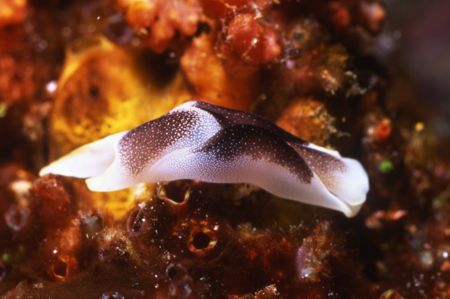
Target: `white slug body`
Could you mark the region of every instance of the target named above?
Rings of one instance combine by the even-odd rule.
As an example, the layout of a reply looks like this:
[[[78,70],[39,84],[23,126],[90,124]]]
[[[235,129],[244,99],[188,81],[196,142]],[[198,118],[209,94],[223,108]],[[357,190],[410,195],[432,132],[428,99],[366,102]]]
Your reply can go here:
[[[179,106],[160,118],[146,123],[132,130],[111,135],[95,142],[83,146],[57,160],[41,170],[40,175],[55,174],[87,179],[88,188],[93,191],[111,191],[123,189],[142,182],[153,182],[191,179],[216,183],[252,183],[280,197],[340,211],[349,217],[354,216],[365,201],[369,186],[367,174],[359,162],[355,160],[341,157],[338,152],[326,149],[306,142],[284,131],[269,121],[255,114],[228,109],[203,102],[191,101]]]

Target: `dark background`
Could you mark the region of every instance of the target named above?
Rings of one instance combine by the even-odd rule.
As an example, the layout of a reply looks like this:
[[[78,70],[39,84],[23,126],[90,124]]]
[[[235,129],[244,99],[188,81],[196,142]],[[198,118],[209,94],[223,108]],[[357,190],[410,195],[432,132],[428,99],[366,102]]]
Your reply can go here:
[[[410,94],[404,97],[410,97],[411,103],[417,106],[420,113],[427,117],[427,121],[442,138],[450,139],[450,0],[433,0],[429,1],[417,0],[385,0],[388,14],[385,33],[379,37],[379,47],[389,48],[383,53],[389,53],[387,60],[398,67],[398,71],[404,79],[411,84]]]

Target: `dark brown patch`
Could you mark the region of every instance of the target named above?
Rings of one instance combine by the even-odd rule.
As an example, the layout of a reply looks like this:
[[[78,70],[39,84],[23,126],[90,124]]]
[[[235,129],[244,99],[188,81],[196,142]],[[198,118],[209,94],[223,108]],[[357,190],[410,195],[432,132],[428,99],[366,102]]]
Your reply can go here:
[[[308,143],[287,132],[277,126],[269,120],[259,115],[249,112],[245,112],[213,105],[205,102],[196,102],[195,107],[199,108],[208,112],[212,114],[216,119],[223,127],[227,127],[233,125],[249,125],[265,129],[274,135],[277,135],[283,139],[290,142],[299,144],[303,144]]]
[[[344,172],[345,168],[344,163],[337,158],[330,155],[326,153],[322,152],[303,146],[293,145],[293,147],[302,158],[306,161],[313,172],[315,172],[327,188],[332,187],[336,183],[335,179],[338,174]]]
[[[121,140],[119,144],[119,151],[122,158],[122,163],[133,175],[137,175],[150,161],[155,159],[161,154],[163,150],[177,142],[181,138],[195,133],[195,128],[201,121],[197,113],[188,111],[174,111],[155,120],[146,123],[128,132]]]
[[[309,183],[314,175],[306,163],[293,148],[286,144],[284,140],[269,130],[255,126],[239,124],[225,128],[214,135],[198,152],[205,152],[212,156],[214,160],[226,163],[244,155],[249,156],[256,160],[262,160],[275,163],[287,168],[296,175],[303,183]]]

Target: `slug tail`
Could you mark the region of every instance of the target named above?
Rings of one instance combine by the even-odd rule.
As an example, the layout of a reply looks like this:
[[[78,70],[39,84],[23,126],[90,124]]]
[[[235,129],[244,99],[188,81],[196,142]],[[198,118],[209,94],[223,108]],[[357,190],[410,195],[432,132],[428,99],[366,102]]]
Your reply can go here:
[[[357,160],[343,157],[336,151],[328,149],[312,144],[307,144],[306,147],[298,146],[293,146],[297,151],[308,163],[329,193],[339,201],[339,209],[348,217],[354,217],[359,211],[366,199],[366,195],[369,190],[369,185],[368,176],[361,164]]]
[[[343,171],[336,174],[334,184],[328,186],[329,190],[343,201],[349,208],[351,212],[347,217],[354,217],[359,211],[366,199],[366,195],[369,190],[369,183],[367,174],[361,164],[356,160],[348,158],[342,158],[342,161],[345,167]]]

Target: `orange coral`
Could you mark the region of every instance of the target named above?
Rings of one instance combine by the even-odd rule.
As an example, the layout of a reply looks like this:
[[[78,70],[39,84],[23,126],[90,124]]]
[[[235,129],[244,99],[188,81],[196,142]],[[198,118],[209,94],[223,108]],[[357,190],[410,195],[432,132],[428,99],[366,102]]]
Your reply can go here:
[[[282,78],[283,87],[293,91],[298,94],[304,94],[313,91],[323,91],[331,95],[335,94],[343,85],[347,78],[347,62],[349,57],[344,47],[340,44],[332,44],[326,30],[316,20],[309,18],[301,18],[291,23],[285,31],[285,47],[288,54],[285,61],[285,65],[280,69]]]
[[[27,10],[27,0],[2,0],[0,3],[0,27],[21,23],[26,18]]]
[[[360,3],[359,8],[359,21],[365,28],[374,33],[379,32],[383,27],[386,15],[385,9],[381,3],[377,2],[372,2],[366,1]]]
[[[32,189],[32,193],[38,203],[37,210],[37,214],[43,226],[48,230],[52,231],[64,226],[68,220],[67,218],[70,213],[71,197],[60,180],[52,176],[47,176],[36,181]]]
[[[181,60],[181,66],[188,80],[192,85],[195,91],[197,97],[204,98],[214,103],[231,108],[239,108],[247,111],[256,96],[258,79],[257,73],[258,69],[253,67],[230,63],[226,63],[216,56],[211,38],[206,35],[202,35],[194,40],[190,48],[187,49]]]
[[[277,124],[281,127],[294,135],[311,142],[321,145],[326,145],[329,143],[329,139],[332,134],[336,132],[336,128],[334,126],[334,119],[328,112],[324,104],[316,100],[307,98],[308,99],[302,99],[302,98],[295,101],[283,111],[280,117],[277,121]]]
[[[176,0],[172,1],[158,0],[118,0],[118,6],[124,13],[128,22],[138,34],[142,35],[147,45],[155,52],[160,53],[168,49],[172,41],[177,39],[177,34],[186,37],[193,36],[197,30],[197,26],[202,17],[202,13],[201,8],[197,0]]]
[[[256,18],[251,14],[239,14],[230,22],[227,29],[225,41],[223,43],[224,51],[246,63],[256,65],[265,64],[274,61],[281,53],[281,47],[278,42],[276,33],[271,29],[258,22]]]

